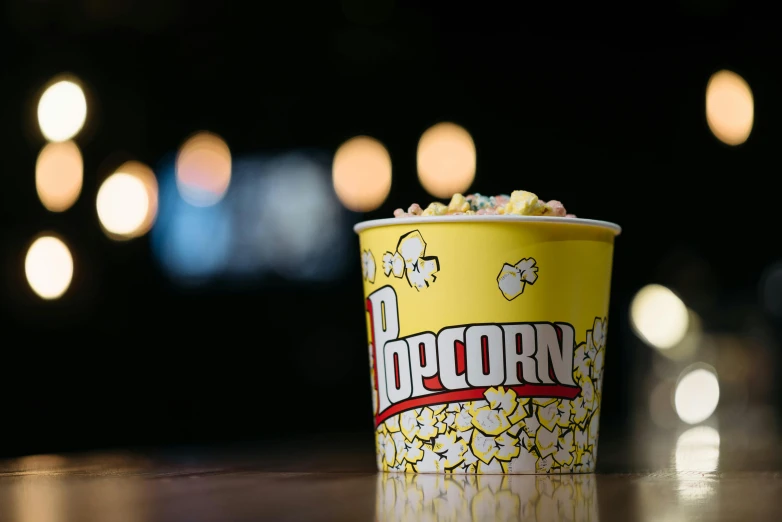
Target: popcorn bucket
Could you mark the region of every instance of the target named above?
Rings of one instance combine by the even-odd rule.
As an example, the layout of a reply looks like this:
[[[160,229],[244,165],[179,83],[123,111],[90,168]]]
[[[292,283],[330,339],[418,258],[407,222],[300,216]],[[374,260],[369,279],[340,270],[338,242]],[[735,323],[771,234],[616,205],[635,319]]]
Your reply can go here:
[[[444,473],[513,474],[593,472],[595,467],[614,240],[621,230],[613,223],[575,218],[514,216],[440,216],[374,220],[355,225],[361,248],[378,470],[420,473]]]

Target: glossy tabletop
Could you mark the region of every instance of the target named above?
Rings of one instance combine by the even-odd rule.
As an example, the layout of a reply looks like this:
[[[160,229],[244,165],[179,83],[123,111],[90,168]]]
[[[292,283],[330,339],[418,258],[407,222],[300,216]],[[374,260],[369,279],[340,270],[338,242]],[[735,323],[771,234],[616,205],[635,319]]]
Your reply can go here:
[[[53,455],[33,456],[0,462],[0,520],[29,522],[254,521],[260,520],[349,521],[424,520],[428,521],[521,520],[625,521],[630,520],[776,520],[782,506],[782,453],[777,435],[752,436],[743,432],[720,433],[710,428],[698,428],[672,437],[620,437],[602,442],[597,474],[536,476],[465,476],[381,474],[375,473],[370,435],[281,444],[268,444],[224,450],[182,449],[164,452],[112,452],[77,455]]]

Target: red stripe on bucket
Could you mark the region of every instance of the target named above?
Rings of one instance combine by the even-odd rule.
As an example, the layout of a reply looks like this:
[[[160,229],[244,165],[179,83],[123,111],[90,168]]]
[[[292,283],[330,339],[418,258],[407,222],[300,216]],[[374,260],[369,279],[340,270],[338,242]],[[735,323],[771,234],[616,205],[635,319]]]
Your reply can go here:
[[[376,416],[375,421],[376,427],[392,416],[416,408],[447,403],[479,400],[483,400],[485,393],[490,387],[480,387],[433,394],[403,401],[393,405]],[[525,384],[525,385],[505,387],[515,392],[518,397],[543,398],[559,398],[572,400],[580,394],[581,388],[577,386],[568,386],[557,384]]]

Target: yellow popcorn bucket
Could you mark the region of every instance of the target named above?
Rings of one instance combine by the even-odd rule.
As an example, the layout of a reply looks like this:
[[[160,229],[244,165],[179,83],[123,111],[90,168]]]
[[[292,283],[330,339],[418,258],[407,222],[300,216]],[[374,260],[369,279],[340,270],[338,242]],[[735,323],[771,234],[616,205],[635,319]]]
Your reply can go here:
[[[613,223],[575,218],[528,216],[439,216],[386,219],[362,222],[355,226],[360,242],[375,425],[378,470],[417,473],[469,473],[486,474],[591,473],[595,468],[614,241],[622,229]]]

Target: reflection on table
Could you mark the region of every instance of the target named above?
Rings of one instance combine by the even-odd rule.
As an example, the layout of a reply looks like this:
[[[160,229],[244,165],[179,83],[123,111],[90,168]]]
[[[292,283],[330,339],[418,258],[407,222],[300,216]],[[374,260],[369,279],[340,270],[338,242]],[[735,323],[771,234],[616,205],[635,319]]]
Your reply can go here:
[[[774,416],[759,415],[746,425],[696,426],[665,434],[649,430],[622,437],[606,436],[602,441],[597,474],[509,475],[376,473],[371,437],[334,439],[226,449],[171,451],[156,453],[111,453],[35,456],[0,462],[0,521],[39,522],[144,522],[195,521],[199,522],[318,521],[364,522],[417,521],[618,521],[683,522],[692,520],[729,521],[777,520],[782,496],[782,448],[779,432],[772,429]]]
[[[376,520],[380,522],[389,521],[505,521],[517,520],[540,521],[556,520],[593,522],[599,520],[595,475],[589,474],[536,476],[532,475],[453,475],[381,473],[378,477]]]

